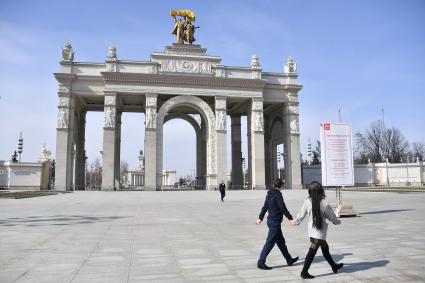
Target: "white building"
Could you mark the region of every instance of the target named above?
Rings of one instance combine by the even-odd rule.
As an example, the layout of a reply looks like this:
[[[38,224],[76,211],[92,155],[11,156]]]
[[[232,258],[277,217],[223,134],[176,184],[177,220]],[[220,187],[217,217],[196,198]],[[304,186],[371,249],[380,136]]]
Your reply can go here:
[[[144,188],[145,184],[145,158],[142,152],[142,154],[138,156],[139,162],[138,169],[129,171],[124,175],[122,182],[125,188],[136,189],[140,189]],[[162,170],[162,181],[163,185],[167,187],[171,187],[175,185],[176,179],[176,170]]]

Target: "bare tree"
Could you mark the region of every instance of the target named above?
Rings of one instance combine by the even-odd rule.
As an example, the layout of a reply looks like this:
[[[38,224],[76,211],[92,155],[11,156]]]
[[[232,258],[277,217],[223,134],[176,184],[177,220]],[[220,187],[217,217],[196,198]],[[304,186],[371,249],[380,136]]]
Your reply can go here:
[[[122,160],[120,163],[120,176],[122,176],[128,172],[129,170],[129,165],[127,161]]]
[[[321,143],[318,139],[316,142],[316,146],[314,150],[312,150],[313,157],[312,158],[312,164],[315,165],[321,164]]]
[[[393,127],[393,128],[386,130],[385,137],[385,141],[384,145],[385,155],[391,163],[396,163],[401,162],[401,160],[408,156],[409,150],[409,144],[399,129]]]
[[[123,183],[125,183],[126,177],[127,172],[129,172],[129,165],[127,161],[123,160],[121,160],[120,163],[120,181]]]
[[[368,130],[367,128],[364,133],[358,132],[355,135],[356,141],[355,158],[357,163],[367,163],[370,158],[370,161],[375,163],[380,162],[384,162],[387,157],[390,163],[400,163],[402,158],[406,158],[408,153],[409,144],[399,129],[394,127],[387,129],[382,121],[378,120],[379,121],[372,122]]]
[[[413,160],[416,160],[416,158],[419,158],[419,160],[424,161],[425,155],[425,143],[423,142],[416,142],[412,143],[412,146],[410,154],[412,156]]]
[[[86,175],[86,179],[87,177],[86,183],[89,184],[89,188],[92,189],[100,189],[102,181],[102,166],[99,158],[97,158],[85,169],[87,170]]]
[[[355,159],[358,160],[366,161],[369,159],[373,162],[379,162],[383,161],[383,155],[385,128],[383,122],[380,120],[371,123],[370,128],[365,130],[365,133],[358,132],[355,134],[357,147],[356,151],[360,151],[362,153]]]

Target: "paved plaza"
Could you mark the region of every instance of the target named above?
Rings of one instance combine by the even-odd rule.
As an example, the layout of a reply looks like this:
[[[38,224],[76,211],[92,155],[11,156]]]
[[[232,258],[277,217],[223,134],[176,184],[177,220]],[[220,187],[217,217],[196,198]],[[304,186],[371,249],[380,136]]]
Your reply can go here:
[[[265,191],[228,191],[224,204],[219,201],[219,193],[215,191],[178,192],[80,192],[25,199],[0,199],[0,282],[228,282],[301,282],[299,275],[308,246],[306,221],[298,227],[289,227],[284,223],[284,234],[292,256],[300,256],[300,262],[288,268],[275,246],[266,263],[274,268],[269,271],[257,270],[256,263],[267,233],[265,222],[259,226],[254,225],[265,196]],[[343,218],[341,226],[330,226],[328,236],[331,252],[336,260],[346,264],[340,273],[334,275],[319,251],[309,273],[317,276],[313,282],[425,282],[425,193],[403,193],[343,192],[343,201],[352,203],[362,216],[355,218]],[[294,216],[297,212],[306,195],[306,190],[283,191],[288,208]],[[334,192],[327,191],[329,202],[335,202]]]

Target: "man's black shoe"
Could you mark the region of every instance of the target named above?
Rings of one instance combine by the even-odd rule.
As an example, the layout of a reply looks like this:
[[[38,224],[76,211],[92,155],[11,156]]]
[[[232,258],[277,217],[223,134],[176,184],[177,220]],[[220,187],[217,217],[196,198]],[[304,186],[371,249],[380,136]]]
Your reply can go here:
[[[313,279],[316,277],[312,275],[307,272],[306,273],[302,273],[299,275],[303,278],[301,279]]]
[[[292,259],[291,258],[290,262],[286,263],[289,265],[287,266],[292,266],[297,260],[298,262],[299,257],[296,257]]]
[[[266,270],[270,270],[273,269],[265,264],[257,264],[257,266],[259,269]]]

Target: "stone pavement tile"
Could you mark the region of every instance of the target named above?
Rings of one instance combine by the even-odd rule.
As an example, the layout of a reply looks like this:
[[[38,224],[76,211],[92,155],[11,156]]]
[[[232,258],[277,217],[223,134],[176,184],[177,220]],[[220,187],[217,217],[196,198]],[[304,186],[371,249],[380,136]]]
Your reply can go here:
[[[73,273],[77,271],[80,267],[81,265],[80,263],[72,262],[74,263],[67,262],[69,263],[64,263],[60,262],[52,263],[41,262],[33,268],[31,269],[31,273],[46,273],[44,274],[53,273]]]
[[[38,272],[31,272],[31,271],[26,274],[15,281],[13,282],[22,283],[46,282],[50,282],[67,283],[71,281],[75,273],[71,272],[58,272],[54,273]]]
[[[244,256],[249,256],[250,254],[249,252],[243,249],[220,249],[222,250],[218,250],[218,254],[223,257]]]
[[[230,266],[234,269],[242,269],[251,267],[255,267],[257,263],[258,258],[250,256],[251,257],[247,257],[227,258],[223,259],[223,262]]]
[[[211,258],[187,258],[185,259],[178,259],[177,261],[180,266],[190,265],[203,264],[207,264],[213,261],[212,260]]]
[[[166,265],[160,264],[159,265],[155,264],[141,264],[137,262],[132,262],[132,264],[130,268],[130,276],[135,277],[135,276],[146,275],[151,275],[172,274],[181,273],[181,271],[177,263],[173,261],[172,261]]]
[[[261,270],[255,267],[254,267],[250,269],[241,269],[235,270],[235,273],[241,278],[245,279],[256,278],[260,278],[265,277],[291,275],[292,277],[292,274],[287,272],[280,269],[265,270]]]
[[[0,272],[0,282],[4,283],[15,282],[18,278],[22,276],[27,272],[26,270],[12,269],[8,269]]]
[[[183,277],[174,277],[162,279],[161,278],[155,279],[144,279],[144,277],[137,277],[137,276],[135,277],[130,279],[128,282],[135,283],[141,282],[150,283],[185,283],[188,281]]]
[[[216,276],[198,277],[192,277],[186,278],[186,281],[189,282],[193,283],[204,282],[214,282],[233,283],[242,282],[241,279],[238,278],[234,275],[220,275]]]
[[[214,276],[229,275],[230,271],[228,267],[224,264],[216,263],[214,264],[200,264],[187,266],[183,266],[182,268],[182,272],[185,277],[189,279],[196,277],[209,277]]]
[[[159,256],[149,257],[139,257],[135,256],[132,258],[132,262],[136,263],[138,265],[152,266],[156,266],[160,267],[162,266],[166,266],[175,260],[172,257],[168,256],[163,256],[157,257]]]
[[[136,255],[142,257],[143,257],[162,256],[167,255],[169,251],[167,249],[163,248],[153,248],[149,246],[144,246],[141,248],[135,248],[134,250]]]
[[[299,281],[302,279],[298,276],[290,275],[284,275],[266,276],[265,274],[265,276],[253,278],[249,278],[244,280],[244,282],[251,283],[258,283],[277,282],[294,282]]]
[[[202,248],[187,248],[189,249],[183,248],[173,248],[173,253],[179,258],[184,258],[203,257],[207,257],[210,255],[210,251],[208,249]]]
[[[124,274],[108,273],[98,272],[100,273],[79,273],[72,281],[72,283],[98,283],[96,282],[103,283],[126,283],[128,280],[128,274]],[[56,282],[54,281],[44,281],[45,282]],[[39,282],[43,282],[43,281],[39,281]],[[36,282],[38,281],[33,281]]]
[[[87,261],[87,264],[101,264],[105,263],[114,264],[122,264],[128,261],[128,254],[122,254],[118,255],[112,254],[97,254],[97,253],[90,256]]]

